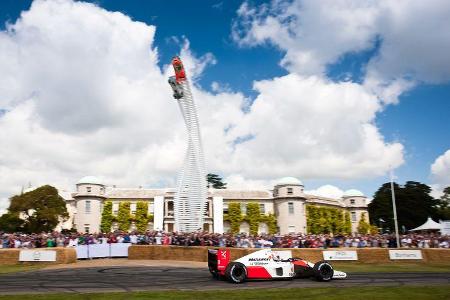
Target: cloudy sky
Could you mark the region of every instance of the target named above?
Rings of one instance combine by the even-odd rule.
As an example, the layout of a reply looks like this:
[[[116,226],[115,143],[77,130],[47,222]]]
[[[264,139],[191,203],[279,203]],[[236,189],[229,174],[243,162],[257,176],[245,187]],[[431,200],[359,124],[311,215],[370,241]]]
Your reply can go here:
[[[78,179],[86,175],[96,175],[107,184],[125,187],[162,187],[173,186],[185,152],[185,131],[181,116],[166,79],[173,72],[168,64],[173,55],[180,54],[186,66],[199,112],[208,171],[222,175],[232,188],[269,188],[278,177],[291,176],[301,179],[308,191],[336,197],[349,188],[359,189],[370,197],[379,186],[388,180],[389,169],[394,169],[398,181],[415,180],[432,185],[436,192],[450,184],[450,26],[450,2],[445,0],[417,1],[218,1],[202,1],[202,5],[193,5],[186,1],[97,1],[47,0],[25,1],[3,0],[0,8],[0,210],[8,206],[8,197],[20,192],[22,186],[50,184],[70,191]]]

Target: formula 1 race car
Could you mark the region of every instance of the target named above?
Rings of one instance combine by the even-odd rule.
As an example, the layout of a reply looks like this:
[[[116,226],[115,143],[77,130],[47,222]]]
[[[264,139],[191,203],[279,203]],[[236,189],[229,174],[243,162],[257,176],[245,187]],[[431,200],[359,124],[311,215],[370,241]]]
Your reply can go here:
[[[176,81],[177,83],[181,83],[182,81],[186,80],[186,76],[183,64],[182,64],[181,60],[178,56],[174,56],[172,60],[172,65],[174,69],[175,73]]]
[[[276,251],[269,249],[263,249],[242,257],[230,263],[230,250],[222,249],[208,249],[208,265],[210,273],[217,279],[226,279],[231,282],[236,283],[241,283],[249,279],[288,279],[312,277],[320,281],[329,281],[332,279],[343,279],[347,277],[346,273],[334,270],[330,263],[324,261],[320,261],[314,264],[298,258],[292,258],[292,253],[290,250]]]

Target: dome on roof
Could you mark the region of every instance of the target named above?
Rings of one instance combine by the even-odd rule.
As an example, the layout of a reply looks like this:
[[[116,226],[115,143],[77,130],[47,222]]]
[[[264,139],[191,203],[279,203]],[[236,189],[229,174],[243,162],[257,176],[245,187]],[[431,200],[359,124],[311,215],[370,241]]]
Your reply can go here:
[[[303,185],[303,183],[299,180],[297,178],[291,177],[283,177],[277,181],[276,185]]]
[[[346,191],[345,191],[343,195],[343,197],[364,197],[364,195],[361,191],[354,189],[350,189]]]
[[[86,176],[82,178],[76,183],[79,184],[92,184],[103,185],[99,179],[97,177],[93,176]]]

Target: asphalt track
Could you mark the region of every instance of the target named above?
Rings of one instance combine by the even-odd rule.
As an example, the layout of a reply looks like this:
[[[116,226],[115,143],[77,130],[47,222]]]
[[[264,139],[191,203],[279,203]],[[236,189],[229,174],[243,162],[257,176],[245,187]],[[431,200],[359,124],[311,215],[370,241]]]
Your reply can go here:
[[[273,281],[252,281],[237,285],[223,281],[218,281],[212,278],[207,269],[197,268],[162,267],[98,267],[96,268],[84,268],[43,270],[3,275],[0,276],[0,294],[38,293],[59,292],[75,292],[79,293],[123,291],[176,290],[203,290],[226,289],[271,288],[331,287],[368,286],[392,286],[446,284],[450,284],[450,273],[360,273],[350,274],[346,280],[335,280],[327,283],[317,282],[311,279],[304,279]]]

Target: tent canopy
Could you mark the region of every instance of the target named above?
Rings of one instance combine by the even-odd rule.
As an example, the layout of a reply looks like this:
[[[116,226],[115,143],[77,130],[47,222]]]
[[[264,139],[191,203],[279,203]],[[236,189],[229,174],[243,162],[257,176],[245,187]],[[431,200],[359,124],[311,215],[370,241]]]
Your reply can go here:
[[[422,225],[416,228],[410,230],[413,231],[430,230],[440,230],[441,228],[441,224],[436,222],[431,219],[431,217],[428,217],[427,221]]]

